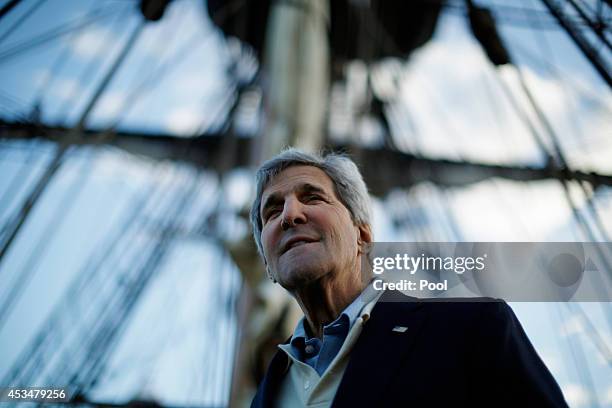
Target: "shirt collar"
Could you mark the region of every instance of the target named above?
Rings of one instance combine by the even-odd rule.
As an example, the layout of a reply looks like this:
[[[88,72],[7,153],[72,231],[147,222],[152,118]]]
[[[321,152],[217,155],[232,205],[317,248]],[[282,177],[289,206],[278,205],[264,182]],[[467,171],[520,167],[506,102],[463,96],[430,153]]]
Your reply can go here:
[[[346,307],[336,320],[324,326],[324,332],[331,330],[335,327],[339,327],[343,329],[348,333],[363,310],[366,305],[378,295],[377,291],[373,287],[372,281],[353,302]],[[299,341],[302,342],[310,338],[307,334],[305,327],[306,319],[304,316],[297,324],[289,344],[295,344]],[[362,316],[366,318],[370,316]]]

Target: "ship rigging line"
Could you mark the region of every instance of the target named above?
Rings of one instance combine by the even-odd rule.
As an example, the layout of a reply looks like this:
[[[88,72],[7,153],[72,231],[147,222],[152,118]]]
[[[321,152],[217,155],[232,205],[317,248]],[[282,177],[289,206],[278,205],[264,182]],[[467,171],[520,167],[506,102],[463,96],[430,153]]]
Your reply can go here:
[[[555,17],[560,25],[564,28],[566,32],[582,52],[593,67],[610,88],[612,88],[612,78],[609,67],[607,67],[605,61],[601,60],[597,51],[592,46],[566,19],[565,14],[556,6],[558,6],[554,0],[541,0]]]
[[[88,160],[91,156],[91,151],[84,158],[80,169],[59,202],[48,223],[43,230],[33,248],[26,258],[27,260],[19,273],[12,280],[12,286],[0,304],[0,332],[6,322],[10,312],[26,287],[37,271],[37,267],[47,249],[50,243],[49,237],[55,236],[62,223],[66,218],[75,203],[77,198],[83,190],[92,173]]]
[[[604,34],[603,32],[603,28],[598,26],[596,22],[592,21],[582,8],[573,0],[567,0],[569,4],[573,7],[583,20],[599,38],[602,43],[609,49],[607,50],[612,50],[612,45]]]
[[[124,10],[124,7],[110,8],[106,5],[96,9],[80,19],[51,29],[43,33],[33,37],[0,52],[0,65],[5,63],[25,52],[75,31],[79,31],[92,24],[100,21]]]
[[[55,155],[40,177],[24,202],[13,222],[9,226],[6,237],[0,245],[0,266],[3,259],[18,233],[21,229],[30,212],[42,194],[53,177],[62,165],[65,155],[71,144],[80,139],[87,120],[96,103],[107,87],[110,81],[129,53],[141,33],[145,23],[142,20],[132,31],[121,52],[115,59],[82,114],[76,126],[66,134],[57,147]]]
[[[142,214],[151,211],[156,212],[163,198],[172,190],[160,182],[154,182],[143,187],[134,194],[134,198],[127,201],[133,203],[122,221],[116,224],[116,228],[110,230],[103,242],[99,245],[96,253],[91,254],[86,262],[76,274],[65,293],[28,346],[24,348],[3,380],[3,384],[29,384],[35,382],[36,376],[47,366],[40,367],[45,361],[51,361],[62,351],[61,336],[66,334],[60,328],[64,327],[61,323],[62,318],[66,318],[73,305],[84,292],[91,291],[97,295],[105,290],[103,286],[98,286],[93,290],[95,281],[112,260],[133,246],[134,242],[127,245],[128,238],[135,239],[139,228],[146,231],[148,219],[142,220]],[[154,167],[155,172],[150,179],[158,180],[164,177],[164,167],[161,163]],[[70,349],[71,357],[67,361],[73,361],[74,357],[78,353],[78,349]],[[81,315],[86,316],[90,310],[85,306],[81,311]],[[88,300],[87,306],[91,307],[96,297]],[[111,267],[118,267],[120,261],[116,261]],[[102,281],[108,284],[109,278]],[[79,324],[71,326],[79,328]],[[56,347],[52,346],[57,343]]]
[[[18,27],[22,24],[43,4],[45,0],[39,0],[34,4],[16,21],[6,31],[0,35],[0,44],[2,44]]]
[[[99,42],[95,45],[98,47],[92,49],[93,53],[89,57],[89,61],[83,63],[85,69],[82,69],[80,75],[76,81],[77,84],[91,84],[95,83],[96,75],[103,67],[99,60],[99,56],[112,56],[113,52],[110,49],[112,43],[109,39],[110,33],[119,33],[120,27],[116,27],[119,23],[123,22],[123,14],[119,14],[114,17],[107,30],[104,30]],[[70,115],[70,107],[79,107],[79,95],[74,95],[73,99],[67,98],[60,106],[57,110],[56,117],[57,115],[56,123],[68,123],[68,119]],[[79,90],[82,98],[88,93],[85,85],[76,89]]]
[[[5,5],[0,8],[0,19],[1,19],[15,7],[22,0],[9,0]]]

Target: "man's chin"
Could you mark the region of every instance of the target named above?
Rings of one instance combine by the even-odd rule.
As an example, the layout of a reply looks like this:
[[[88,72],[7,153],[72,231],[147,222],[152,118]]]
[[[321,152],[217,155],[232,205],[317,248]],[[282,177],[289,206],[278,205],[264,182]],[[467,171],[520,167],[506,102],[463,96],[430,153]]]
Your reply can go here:
[[[297,288],[304,288],[309,286],[319,280],[327,272],[319,265],[303,265],[297,266],[295,264],[290,272],[280,273],[279,276],[278,283],[288,291],[292,291]]]

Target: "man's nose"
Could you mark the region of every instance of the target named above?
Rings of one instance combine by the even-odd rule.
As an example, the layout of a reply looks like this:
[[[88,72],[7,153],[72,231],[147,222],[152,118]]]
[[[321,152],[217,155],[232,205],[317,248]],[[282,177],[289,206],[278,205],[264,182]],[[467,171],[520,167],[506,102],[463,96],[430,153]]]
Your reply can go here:
[[[281,220],[281,229],[286,230],[298,224],[302,224],[306,223],[307,219],[304,213],[304,205],[296,198],[292,198],[286,200],[284,204],[283,212]]]

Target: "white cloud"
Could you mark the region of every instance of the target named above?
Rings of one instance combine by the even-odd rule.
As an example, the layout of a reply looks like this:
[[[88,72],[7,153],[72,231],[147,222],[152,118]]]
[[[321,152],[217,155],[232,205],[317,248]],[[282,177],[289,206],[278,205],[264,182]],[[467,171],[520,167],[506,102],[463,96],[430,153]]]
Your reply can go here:
[[[73,79],[59,79],[51,89],[51,93],[57,98],[64,101],[72,98],[79,93],[80,87],[79,82]]]
[[[527,86],[534,98],[545,112],[554,116],[558,116],[565,113],[568,106],[566,96],[560,83],[550,77],[545,78],[537,74],[527,67],[520,67],[520,70]],[[513,84],[517,95],[521,100],[521,106],[529,107],[529,101],[524,93],[520,89],[518,84]],[[516,69],[509,67],[502,67],[502,75],[506,77],[506,80],[512,80],[508,77],[516,76]]]
[[[51,74],[50,70],[46,69],[42,69],[37,71],[36,71],[33,77],[33,84],[37,87],[39,87],[46,83],[51,78]]]
[[[550,240],[550,236],[554,231],[556,240],[563,239],[570,239],[566,231],[559,231],[559,225],[563,226],[570,222],[572,214],[564,199],[562,190],[556,181],[541,181],[528,184],[524,184],[503,180],[488,180],[455,191],[450,197],[453,210],[460,229],[467,240],[473,239],[482,241],[511,240]]]
[[[96,115],[100,115],[105,119],[114,119],[119,112],[119,111],[123,106],[123,104],[127,96],[125,92],[114,90],[105,93],[100,100],[96,108]]]
[[[191,72],[177,77],[173,84],[172,90],[180,94],[195,95],[199,98],[205,95],[207,90],[211,89],[214,84],[209,77],[201,72]]]
[[[238,169],[229,173],[226,179],[225,186],[225,197],[230,207],[236,209],[240,209],[248,205],[248,201],[252,192],[252,182],[253,176],[251,172],[240,169]]]
[[[606,389],[604,396],[604,402],[603,400],[604,405],[608,406],[612,406],[612,385]]]
[[[202,123],[203,116],[201,112],[191,107],[182,107],[174,110],[169,113],[165,121],[165,128],[171,133],[183,136],[192,136],[198,130]]]
[[[455,41],[451,43],[434,42],[417,53],[405,70],[401,83],[401,102],[406,105],[416,128],[416,136],[423,153],[437,157],[463,158],[480,161],[497,162],[519,161],[532,163],[538,160],[540,155],[531,137],[516,117],[505,97],[495,76],[478,47],[468,41]],[[400,117],[399,122],[407,120]]]
[[[606,352],[603,352],[599,349],[597,349],[596,354],[596,360],[598,364],[607,368],[612,364],[612,355]],[[608,333],[602,330],[601,335],[601,339],[606,350],[612,351],[612,336],[608,335]],[[611,392],[610,396],[612,399],[612,385],[610,389],[610,393]],[[612,400],[610,402],[612,405]]]
[[[566,319],[563,323],[562,336],[568,336],[576,334],[580,334],[584,333],[585,329],[583,320],[582,320],[581,316],[577,315],[573,315]]]
[[[207,18],[202,18],[202,11],[200,5],[192,1],[186,2],[171,2],[166,10],[162,19],[154,24],[149,24],[143,34],[138,45],[140,51],[150,58],[158,60],[172,55],[176,50],[177,44],[180,49],[185,41],[195,33],[201,32],[203,42],[208,34],[204,28]]]
[[[66,162],[57,183],[63,186],[68,186],[76,179],[83,177],[83,165],[85,161],[88,167],[94,167],[88,178],[99,190],[111,185],[116,186],[118,180],[123,185],[136,189],[149,183],[160,184],[167,182],[170,177],[181,172],[175,169],[172,164],[156,162],[143,157],[133,155],[118,148],[105,147],[92,155],[78,160],[70,160]]]
[[[110,43],[117,43],[118,41],[116,35],[107,28],[99,27],[94,26],[72,40],[70,43],[74,53],[84,59],[95,57],[101,55],[104,51],[103,45]]]
[[[576,408],[584,407],[590,405],[591,399],[589,392],[582,386],[578,384],[567,384],[560,387],[569,406]]]
[[[139,46],[140,50],[144,52],[148,56],[154,59],[159,59],[163,57],[167,52],[169,46],[168,39],[164,39],[164,41],[160,41],[160,37],[167,32],[161,31],[165,27],[157,25],[152,27],[143,33]]]
[[[462,34],[442,41],[435,40],[414,54],[401,75],[399,102],[406,106],[408,114],[397,115],[396,120],[402,129],[398,133],[417,141],[409,144],[420,147],[422,153],[436,157],[461,158],[483,162],[541,164],[542,155],[530,131],[517,114],[500,84],[505,84],[528,116],[551,151],[549,136],[537,118],[517,78],[516,70],[511,67],[493,68],[473,40]],[[597,97],[598,105],[589,104],[584,92],[551,76],[547,77],[537,73],[528,67],[520,67],[526,82],[534,97],[552,125],[569,161],[580,168],[588,166],[597,171],[612,171],[612,163],[609,159],[612,149],[609,134],[612,96]],[[414,126],[417,132],[410,132],[409,120]]]

